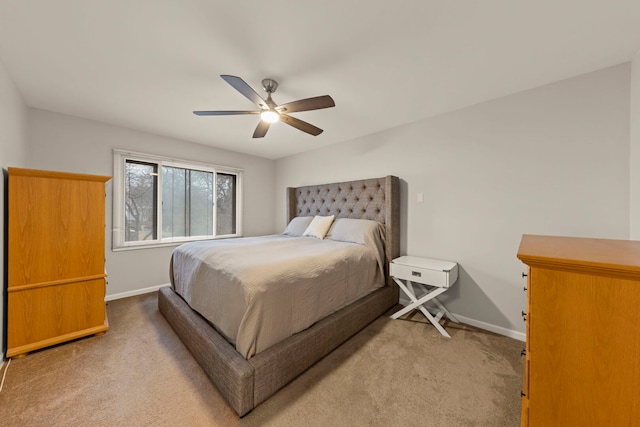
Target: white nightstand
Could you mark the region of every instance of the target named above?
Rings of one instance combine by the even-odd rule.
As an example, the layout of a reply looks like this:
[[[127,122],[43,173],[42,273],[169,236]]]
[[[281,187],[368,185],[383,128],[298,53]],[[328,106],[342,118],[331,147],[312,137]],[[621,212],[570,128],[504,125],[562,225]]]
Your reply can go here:
[[[454,284],[458,276],[458,263],[410,256],[403,256],[393,260],[390,264],[390,274],[399,287],[410,298],[411,303],[391,316],[392,319],[396,319],[414,309],[419,309],[444,337],[451,337],[438,322],[445,315],[455,322],[459,321],[435,298],[448,290],[450,286]],[[423,305],[429,301],[435,303],[439,310],[434,316]],[[414,285],[422,291],[421,295],[416,295]]]

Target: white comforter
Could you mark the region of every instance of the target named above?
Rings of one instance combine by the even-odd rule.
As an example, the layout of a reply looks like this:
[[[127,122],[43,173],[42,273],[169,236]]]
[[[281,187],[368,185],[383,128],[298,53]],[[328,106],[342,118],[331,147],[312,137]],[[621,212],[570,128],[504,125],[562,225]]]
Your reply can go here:
[[[317,321],[384,285],[382,262],[384,256],[375,246],[306,237],[291,237],[283,235],[196,242],[185,244],[175,249],[172,259],[173,282],[175,291],[183,297],[189,305],[212,323],[220,333],[236,346],[237,351],[247,359],[281,340],[307,328]]]

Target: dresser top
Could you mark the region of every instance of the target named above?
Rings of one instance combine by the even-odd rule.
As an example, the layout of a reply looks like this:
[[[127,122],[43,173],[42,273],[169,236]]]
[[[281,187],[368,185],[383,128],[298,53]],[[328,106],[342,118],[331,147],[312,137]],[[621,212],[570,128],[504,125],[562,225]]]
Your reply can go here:
[[[520,260],[531,267],[577,270],[594,273],[616,273],[640,278],[640,241],[585,238],[535,235],[523,235],[517,255]]]
[[[21,176],[35,178],[42,178],[59,179],[74,180],[91,181],[106,182],[112,179],[110,176],[106,176],[86,174],[40,170],[9,167],[8,170],[8,176]]]

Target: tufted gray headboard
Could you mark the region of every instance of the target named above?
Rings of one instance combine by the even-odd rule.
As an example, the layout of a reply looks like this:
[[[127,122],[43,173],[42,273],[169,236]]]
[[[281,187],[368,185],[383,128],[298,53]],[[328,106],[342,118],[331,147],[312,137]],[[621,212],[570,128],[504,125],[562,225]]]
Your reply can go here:
[[[386,252],[386,267],[388,273],[388,265],[391,260],[399,256],[400,249],[399,240],[400,233],[399,226],[400,219],[399,212],[400,197],[399,192],[399,178],[394,176],[336,183],[287,188],[287,222],[297,216],[333,215],[337,217],[356,218],[373,220],[383,224],[385,228]]]

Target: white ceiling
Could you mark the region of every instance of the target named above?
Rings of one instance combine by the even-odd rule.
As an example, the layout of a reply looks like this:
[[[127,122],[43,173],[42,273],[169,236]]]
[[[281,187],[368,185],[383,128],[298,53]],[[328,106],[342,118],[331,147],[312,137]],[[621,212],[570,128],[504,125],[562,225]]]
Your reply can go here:
[[[269,1],[169,0],[0,0],[0,58],[29,106],[274,159],[359,137],[526,89],[628,61],[640,48],[640,0],[393,0],[273,0]],[[261,80],[268,76],[280,82],[273,99],[278,103],[327,94],[335,98],[336,108],[291,114],[326,130],[314,138],[281,123],[272,126],[265,139],[251,139],[258,116],[196,117],[192,110],[250,110],[256,107],[219,77],[220,73],[240,76],[262,95]]]

